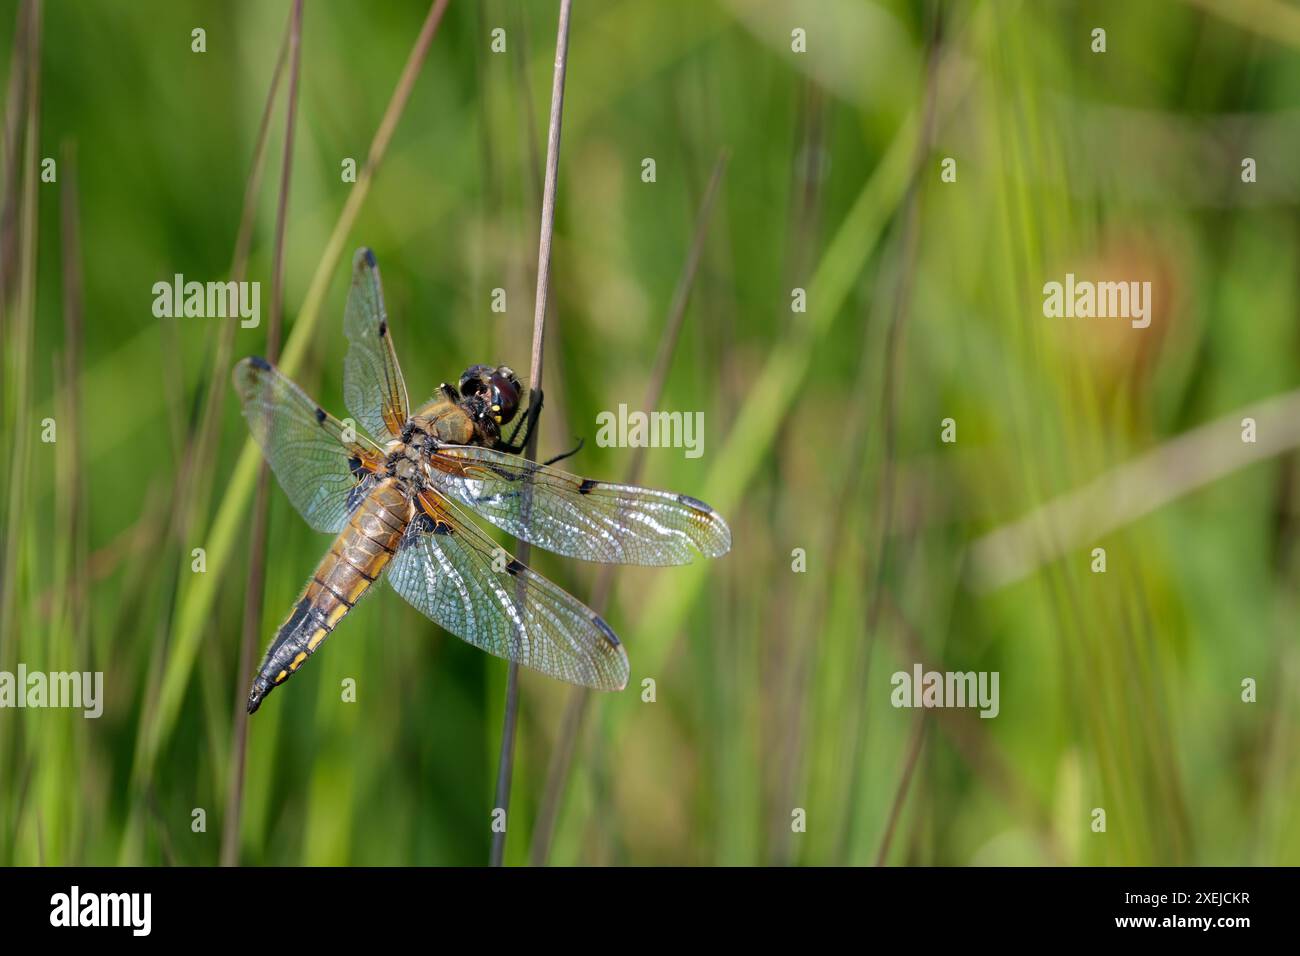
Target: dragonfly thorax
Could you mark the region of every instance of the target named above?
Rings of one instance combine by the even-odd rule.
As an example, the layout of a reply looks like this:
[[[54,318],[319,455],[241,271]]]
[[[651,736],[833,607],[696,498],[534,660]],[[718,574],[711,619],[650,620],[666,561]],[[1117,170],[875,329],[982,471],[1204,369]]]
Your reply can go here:
[[[408,424],[402,439],[394,439],[387,444],[385,462],[387,475],[397,478],[417,492],[423,487],[428,468],[427,457],[435,443],[431,444],[428,436],[417,427]]]
[[[414,444],[432,451],[438,444],[475,444],[482,440],[471,410],[467,409],[464,402],[456,402],[443,399],[431,403],[413,416],[407,426],[408,435],[404,436],[408,444]]]

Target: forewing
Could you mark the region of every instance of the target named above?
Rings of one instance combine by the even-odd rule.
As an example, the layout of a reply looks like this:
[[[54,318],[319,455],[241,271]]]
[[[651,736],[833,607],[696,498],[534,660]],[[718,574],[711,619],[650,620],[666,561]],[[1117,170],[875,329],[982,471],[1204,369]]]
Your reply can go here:
[[[400,437],[409,416],[408,396],[388,327],[378,267],[372,251],[362,247],[354,256],[352,282],[346,306],[344,326],[349,345],[344,368],[344,400],[352,415],[381,443]]]
[[[581,478],[507,453],[476,446],[442,446],[432,457],[432,484],[447,497],[470,508],[511,535],[558,554],[597,562],[656,566],[689,563],[696,553],[715,558],[729,552],[732,534],[724,520],[705,503],[685,495]]]
[[[626,685],[630,668],[626,653],[611,629],[594,611],[499,548],[453,505],[426,491],[418,499],[422,513],[412,522],[388,570],[388,581],[408,602],[451,633],[492,654],[574,684],[602,690],[620,690]]]
[[[365,437],[357,434],[354,440],[345,441],[343,425],[317,405],[293,382],[260,357],[243,358],[233,370],[233,383],[250,429],[287,496],[313,529],[323,532],[339,532],[370,483],[373,472],[382,464],[383,453]]]

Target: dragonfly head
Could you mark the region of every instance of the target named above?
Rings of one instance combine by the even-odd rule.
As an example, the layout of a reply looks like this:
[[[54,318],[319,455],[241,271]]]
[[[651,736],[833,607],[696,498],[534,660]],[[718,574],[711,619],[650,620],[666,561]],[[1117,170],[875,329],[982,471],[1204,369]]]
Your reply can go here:
[[[478,399],[476,417],[488,418],[499,426],[511,421],[517,413],[523,389],[515,372],[507,366],[490,367],[485,365],[473,365],[460,376],[459,392],[465,400]]]

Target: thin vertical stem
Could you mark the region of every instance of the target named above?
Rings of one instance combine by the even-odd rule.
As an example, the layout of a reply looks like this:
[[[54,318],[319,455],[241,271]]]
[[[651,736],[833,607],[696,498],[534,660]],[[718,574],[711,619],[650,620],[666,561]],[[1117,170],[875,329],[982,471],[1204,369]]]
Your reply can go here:
[[[543,350],[548,294],[564,92],[566,73],[571,0],[561,0],[556,46],[548,136],[546,168],[539,235],[537,279],[529,388],[530,403],[542,399]],[[507,820],[514,757],[518,710],[518,663],[511,662],[508,669],[507,690],[494,806],[504,812]],[[506,831],[505,827],[493,832],[490,861],[494,867],[503,863]],[[525,455],[530,460],[535,460],[538,437],[538,428],[535,422],[530,430]],[[528,543],[520,542],[518,559],[526,565],[530,552]],[[525,497],[522,511],[526,522],[529,510],[529,500]]]
[[[4,331],[14,339],[6,344],[7,375],[12,372],[13,437],[3,553],[0,570],[0,654],[11,653],[17,641],[18,592],[24,578],[18,566],[21,537],[23,532],[32,424],[30,413],[32,402],[30,377],[32,345],[35,324],[36,274],[39,219],[37,214],[38,146],[40,127],[40,55],[42,31],[42,11],[40,2],[33,2],[27,20],[28,35],[25,42],[26,92],[25,128],[22,159],[21,195],[17,195],[19,240],[18,244],[17,307],[10,327]]]
[[[923,158],[929,154],[937,126],[942,34],[942,11],[937,3],[931,7],[923,112],[914,154],[913,173],[901,206],[900,258],[891,317],[886,334],[881,404],[883,408],[882,425],[883,461],[880,478],[877,559],[867,589],[868,597],[864,640],[856,660],[854,684],[866,698],[873,654],[880,623],[887,577],[891,565],[897,464],[896,431],[902,344],[911,304],[918,249],[920,224],[919,195],[921,186],[919,172]],[[840,860],[847,861],[859,817],[853,810],[857,808],[867,729],[866,709],[850,726],[848,797],[845,804],[847,838],[840,844]]]
[[[876,867],[882,867],[887,860],[893,836],[897,828],[913,774],[921,752],[927,724],[926,716],[924,712],[916,719],[913,734],[903,772],[897,788],[887,824],[880,844],[875,862]]]
[[[74,435],[80,435],[81,411],[81,376],[83,329],[83,285],[79,201],[77,183],[76,142],[63,143],[63,184],[60,194],[61,206],[60,211],[65,348],[62,370],[65,391],[62,414],[66,429]],[[68,518],[59,532],[66,535],[69,559],[65,579],[68,589],[69,629],[83,658],[88,650],[85,641],[88,619],[88,583],[87,578],[88,542],[86,510],[86,484],[82,442],[70,442],[66,464],[70,478],[70,500],[60,504],[67,509]]]
[[[283,309],[283,263],[288,201],[291,179],[300,69],[302,18],[303,0],[296,0],[293,10],[293,19],[290,35],[290,71],[286,118],[286,130],[282,159],[281,182],[278,201],[273,250],[272,271],[272,289],[267,348],[268,357],[274,357],[279,349]]]
[[[56,565],[52,577],[57,597],[51,605],[53,620],[50,635],[62,634],[64,644],[60,651],[51,646],[51,654],[66,654],[81,662],[85,670],[95,670],[89,638],[88,526],[84,448],[80,440],[60,444],[57,454]],[[82,363],[84,303],[76,140],[61,144],[60,224],[61,280],[64,327],[64,352],[56,362],[58,406],[57,419],[69,433],[80,436],[82,424],[81,367]],[[75,812],[76,800],[90,801],[94,798],[86,775],[82,774],[80,790],[69,789],[68,802],[50,806],[57,858],[75,865],[85,861],[86,827],[81,814]],[[69,763],[84,765],[89,735],[78,725],[67,750],[63,751],[63,770],[69,770]],[[38,835],[45,826],[38,815]]]
[[[177,477],[172,520],[176,543],[182,553],[187,553],[191,530],[201,516],[208,513],[211,484],[212,462],[219,443],[216,438],[229,380],[230,357],[237,327],[232,321],[220,324],[199,422],[190,441],[181,470]],[[256,210],[273,110],[288,54],[294,16],[291,9],[278,52],[253,149],[251,168],[247,180],[229,276],[236,283],[244,282],[256,215]]]
[[[25,120],[24,104],[27,73],[27,56],[31,54],[29,22],[35,3],[29,0],[18,6],[5,103],[5,117],[0,145],[0,209],[0,334],[8,329],[7,317],[16,269],[16,254],[15,250],[20,162],[17,154],[21,125]],[[5,368],[0,363],[0,386],[4,383]],[[0,357],[7,342],[0,338]]]
[[[288,200],[291,181],[295,123],[297,109],[302,21],[302,0],[296,0],[293,9],[289,40],[290,62],[289,88],[286,112],[286,127],[272,257],[272,287],[266,355],[274,362],[278,353],[283,311],[283,262]],[[266,534],[269,497],[269,470],[264,460],[259,471],[250,537],[250,558],[243,619],[240,660],[251,660],[262,616]],[[247,711],[240,701],[235,708],[235,744],[232,758],[233,766],[228,802],[228,812],[223,831],[221,862],[223,866],[233,866],[237,863],[247,740]],[[237,675],[237,681],[248,679],[246,669]]]
[[[173,732],[220,581],[229,566],[253,491],[261,454],[251,436],[245,441],[212,520],[204,529],[207,542],[207,574],[193,576],[180,593],[167,660],[162,666],[162,677],[152,710],[138,725],[131,779],[133,806],[120,844],[119,859],[123,865],[138,863],[142,826],[140,796],[154,771],[158,756]],[[293,377],[318,324],[330,282],[343,255],[347,239],[379,171],[427,57],[449,0],[431,0],[429,11],[413,45],[368,150],[366,160],[325,245],[278,364],[283,374]],[[0,742],[6,725],[0,721]]]
[[[26,77],[24,85],[25,103],[21,179],[16,180],[15,194],[11,198],[17,208],[16,284],[17,306],[13,315],[7,315],[0,364],[5,367],[5,392],[0,397],[1,421],[12,428],[11,461],[0,570],[0,665],[7,671],[17,656],[19,592],[26,579],[19,566],[24,534],[31,534],[31,528],[24,520],[26,502],[32,423],[30,413],[32,401],[30,376],[35,310],[38,240],[37,191],[38,187],[37,148],[40,126],[40,58],[42,27],[41,3],[32,0],[26,19],[27,34],[23,42]],[[0,820],[0,859],[11,859],[22,801],[10,805]],[[10,774],[11,721],[0,722],[0,774]]]

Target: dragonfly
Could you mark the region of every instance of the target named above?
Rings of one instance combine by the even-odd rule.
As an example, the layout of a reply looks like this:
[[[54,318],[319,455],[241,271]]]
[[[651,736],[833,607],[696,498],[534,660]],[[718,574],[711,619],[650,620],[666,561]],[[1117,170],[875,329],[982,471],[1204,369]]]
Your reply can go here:
[[[237,363],[231,376],[248,426],[289,501],[313,529],[336,537],[271,641],[248,695],[247,710],[254,714],[269,693],[296,673],[382,576],[411,605],[447,631],[484,651],[575,685],[610,691],[624,689],[629,676],[629,657],[615,633],[599,614],[501,548],[469,516],[475,515],[520,540],[556,554],[594,562],[657,566],[685,564],[698,556],[721,557],[731,548],[731,532],[725,520],[704,502],[687,495],[583,478],[552,467],[556,459],[542,464],[521,456],[544,401],[540,388],[518,415],[526,390],[509,366],[472,365],[454,386],[442,382],[432,400],[412,413],[389,326],[376,257],[364,247],[355,254],[345,313],[344,401],[354,419],[338,420],[266,359],[252,355]]]

